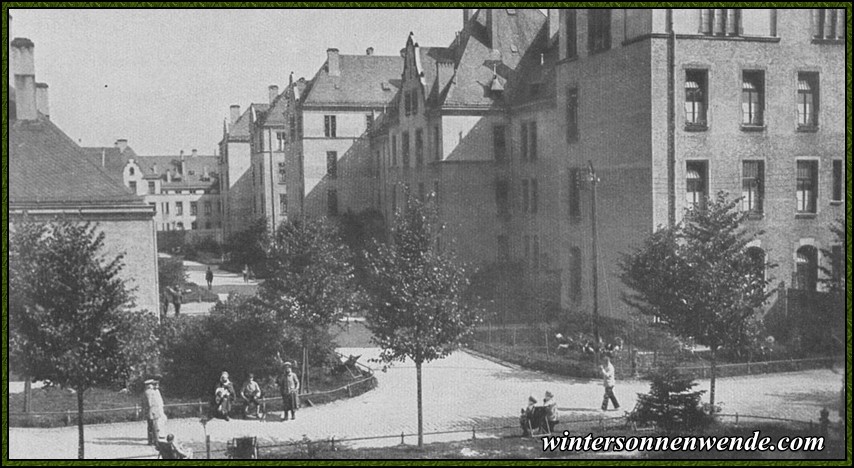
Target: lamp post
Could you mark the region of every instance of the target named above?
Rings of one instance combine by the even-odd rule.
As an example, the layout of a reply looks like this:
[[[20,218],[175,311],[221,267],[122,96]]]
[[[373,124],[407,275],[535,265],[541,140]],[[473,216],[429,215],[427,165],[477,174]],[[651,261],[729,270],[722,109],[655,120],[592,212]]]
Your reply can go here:
[[[599,333],[598,306],[598,260],[597,256],[596,203],[596,186],[599,180],[597,177],[592,161],[588,160],[588,166],[589,170],[588,175],[588,179],[591,184],[591,218],[592,250],[591,254],[592,268],[592,283],[593,289],[592,293],[593,305],[594,336],[597,358],[601,341]]]

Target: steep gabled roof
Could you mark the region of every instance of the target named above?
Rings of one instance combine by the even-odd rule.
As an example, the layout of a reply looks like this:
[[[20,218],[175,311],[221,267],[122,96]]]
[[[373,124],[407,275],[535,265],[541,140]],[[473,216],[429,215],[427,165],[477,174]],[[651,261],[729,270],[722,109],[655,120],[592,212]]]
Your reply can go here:
[[[393,97],[399,87],[403,61],[399,56],[357,55],[339,55],[340,76],[330,76],[328,72],[328,62],[324,64],[315,76],[308,94],[304,99],[304,106],[330,106],[376,107],[386,105]]]
[[[293,100],[294,89],[298,96],[303,96],[304,91],[309,85],[304,78],[300,79],[287,86],[283,92],[278,95],[265,113],[264,117],[260,123],[269,126],[282,126],[287,125],[285,118],[285,114],[289,112],[288,107]]]
[[[250,131],[250,122],[253,111],[264,113],[269,109],[269,104],[253,103],[242,114],[229,128],[227,136],[227,141],[232,142],[244,142],[249,141],[251,136]]]
[[[108,175],[101,167],[92,163],[80,147],[50,120],[41,116],[36,120],[16,120],[9,123],[9,195],[10,205],[21,204],[38,204],[76,206],[99,205],[135,205],[146,206],[142,198],[132,193],[124,185]]]
[[[89,161],[98,166],[102,166],[108,174],[114,177],[118,174],[118,180],[121,181],[121,174],[129,159],[137,157],[133,149],[128,147],[123,151],[116,147],[83,147],[81,148]]]

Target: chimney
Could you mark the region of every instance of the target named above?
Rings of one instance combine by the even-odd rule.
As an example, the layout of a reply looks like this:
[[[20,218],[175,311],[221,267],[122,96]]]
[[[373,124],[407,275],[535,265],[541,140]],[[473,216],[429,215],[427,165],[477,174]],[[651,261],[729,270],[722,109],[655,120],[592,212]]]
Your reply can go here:
[[[272,104],[274,100],[275,100],[279,93],[278,86],[276,85],[271,85],[268,87],[269,99],[269,103]]]
[[[498,49],[497,30],[498,28],[495,26],[494,15],[495,10],[490,8],[491,9],[485,9],[486,17],[486,27],[489,40],[489,47],[492,49]]]
[[[329,76],[340,76],[340,65],[339,50],[335,48],[328,48],[327,51],[327,70]]]
[[[191,156],[195,158],[196,157],[198,156],[198,152],[197,149],[192,149],[191,152]]]
[[[374,54],[374,48],[372,47],[368,47],[366,50],[366,55],[371,56]]]
[[[15,38],[11,43],[11,61],[14,77],[15,86],[16,118],[19,120],[37,120],[36,94],[34,63],[34,44],[31,40],[24,38]]]
[[[231,117],[230,124],[232,125],[237,121],[240,116],[240,106],[238,105],[231,105],[230,108],[230,119]]]
[[[115,143],[115,147],[119,149],[120,154],[125,152],[124,151],[127,149],[128,143],[127,139],[118,139]]]
[[[186,175],[185,168],[185,160],[184,151],[180,150],[179,154],[180,160],[180,166],[178,167],[178,171],[181,175],[182,177]]]
[[[292,86],[294,81],[293,78],[293,71],[291,71],[289,77],[289,87],[291,87]]]
[[[463,9],[463,30],[467,30],[468,24],[473,14],[473,9]]]
[[[49,108],[48,89],[48,85],[45,83],[36,83],[36,107],[39,113],[40,113],[49,119],[50,113]]]
[[[557,35],[559,34],[560,20],[560,9],[550,8],[548,11],[548,40],[550,44],[552,40],[557,41]]]

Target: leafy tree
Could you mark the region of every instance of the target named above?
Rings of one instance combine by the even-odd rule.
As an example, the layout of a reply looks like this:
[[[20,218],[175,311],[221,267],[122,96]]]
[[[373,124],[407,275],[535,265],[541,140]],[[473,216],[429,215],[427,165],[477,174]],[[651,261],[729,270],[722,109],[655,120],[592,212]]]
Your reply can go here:
[[[462,297],[469,284],[463,269],[449,256],[439,254],[432,249],[435,226],[433,213],[410,197],[403,213],[397,216],[392,231],[392,242],[388,245],[379,245],[367,255],[371,278],[371,291],[374,303],[367,315],[366,325],[373,334],[372,341],[382,348],[380,360],[389,363],[411,359],[416,366],[419,446],[423,445],[422,364],[447,356],[459,347],[462,339],[470,334],[479,320],[478,311],[467,306]]]
[[[176,290],[183,290],[187,279],[187,274],[183,262],[180,258],[168,257],[162,257],[158,259],[158,273],[159,291],[161,298],[166,295],[169,288]]]
[[[146,364],[156,361],[156,338],[157,318],[148,312],[131,312],[132,294],[118,274],[124,266],[122,255],[109,259],[102,257],[105,234],[97,232],[97,225],[58,220],[52,223],[21,222],[14,225],[9,241],[9,356],[32,380],[41,380],[76,391],[78,403],[79,458],[84,458],[84,430],[83,426],[84,392],[93,387],[125,382],[143,372]]]
[[[264,217],[260,217],[251,223],[245,230],[232,234],[226,242],[224,249],[228,256],[228,263],[231,268],[241,270],[248,265],[256,275],[266,276],[267,272],[266,267],[266,250],[270,240],[269,231],[267,221]]]
[[[697,384],[689,377],[681,375],[675,368],[658,366],[646,377],[651,381],[649,394],[638,394],[638,400],[636,412],[630,417],[635,421],[642,424],[654,423],[658,427],[668,431],[678,431],[700,426],[709,420],[703,411],[700,400],[705,391],[691,391]]]
[[[296,327],[300,333],[300,340],[304,351],[303,362],[307,365],[311,358],[307,351],[313,341],[326,337],[327,330],[348,312],[358,309],[361,297],[355,278],[351,252],[341,238],[337,225],[325,218],[308,218],[283,223],[279,227],[269,248],[267,264],[269,276],[259,288],[258,295],[265,305],[276,311],[287,326]],[[304,382],[303,389],[309,386]]]
[[[659,318],[672,332],[681,337],[692,338],[710,348],[711,374],[710,403],[714,408],[717,353],[723,347],[743,346],[750,336],[755,336],[756,320],[755,311],[765,304],[770,294],[764,270],[773,266],[748,254],[745,247],[762,232],[748,232],[742,225],[748,214],[737,210],[740,199],[730,200],[722,191],[705,209],[690,209],[686,211],[683,221],[675,226],[660,229],[652,234],[638,250],[623,257],[620,263],[622,280],[632,290],[624,295],[624,300],[643,314]]]

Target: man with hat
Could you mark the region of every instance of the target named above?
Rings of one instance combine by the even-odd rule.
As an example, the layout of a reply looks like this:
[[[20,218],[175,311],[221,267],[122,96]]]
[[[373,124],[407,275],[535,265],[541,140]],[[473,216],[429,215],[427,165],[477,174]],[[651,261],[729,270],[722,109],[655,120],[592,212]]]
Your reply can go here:
[[[292,413],[290,418],[295,419],[295,412],[298,407],[298,403],[299,381],[295,373],[292,372],[292,365],[289,361],[284,363],[285,370],[283,375],[281,375],[277,381],[283,400],[283,416],[282,421],[288,420],[288,412]]]
[[[158,387],[158,381],[154,378],[150,378],[144,382],[145,388],[142,401],[143,410],[146,417],[148,428],[148,445],[155,445],[165,430],[166,416],[164,410],[164,403]]]

